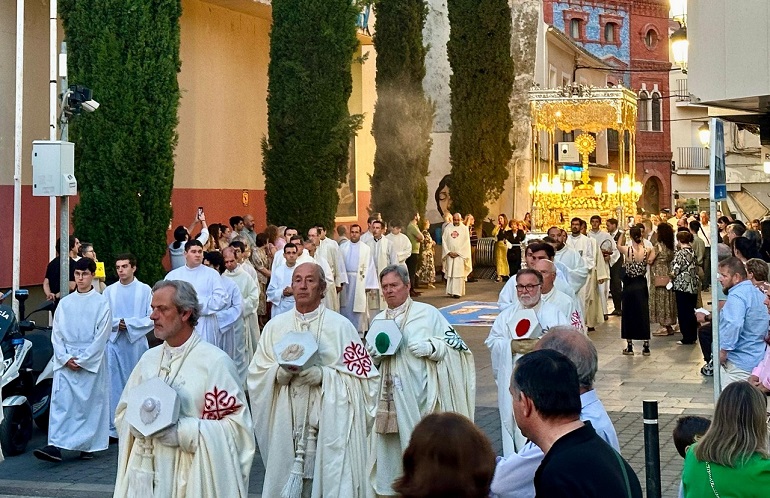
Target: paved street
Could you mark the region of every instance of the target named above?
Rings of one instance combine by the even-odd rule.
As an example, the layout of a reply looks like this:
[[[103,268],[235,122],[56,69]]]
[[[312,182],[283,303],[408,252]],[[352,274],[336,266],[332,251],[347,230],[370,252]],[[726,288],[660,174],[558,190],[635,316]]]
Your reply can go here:
[[[619,437],[622,453],[636,471],[645,486],[643,424],[641,414],[643,400],[654,399],[659,401],[662,485],[662,497],[676,496],[682,463],[671,441],[671,435],[677,416],[684,414],[710,415],[713,408],[713,383],[698,373],[702,362],[699,346],[678,346],[678,335],[651,339],[651,357],[620,355],[625,343],[619,339],[620,318],[611,316],[609,321],[590,334],[599,352],[599,371],[595,388],[614,422]],[[74,453],[63,463],[56,465],[36,460],[30,450],[45,444],[45,435],[36,429],[29,451],[23,455],[7,459],[0,466],[0,496],[89,497],[112,496],[118,447],[113,446],[90,462],[77,461]],[[489,354],[483,343],[489,329],[481,327],[461,327],[460,332],[475,355],[477,375],[477,401],[476,422],[490,438],[497,453],[501,451],[499,416]],[[468,284],[468,300],[495,301],[502,285],[486,280]],[[425,292],[422,300],[439,307],[458,303],[443,296],[443,285]],[[259,496],[264,470],[261,460],[257,454],[251,476],[250,496]]]

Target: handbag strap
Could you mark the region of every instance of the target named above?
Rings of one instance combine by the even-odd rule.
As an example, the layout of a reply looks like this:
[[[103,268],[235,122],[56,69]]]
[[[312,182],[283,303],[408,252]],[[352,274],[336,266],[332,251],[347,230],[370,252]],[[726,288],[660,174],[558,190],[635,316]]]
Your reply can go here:
[[[711,488],[715,496],[715,498],[720,498],[720,496],[717,491],[715,487],[715,484],[712,475],[711,469],[710,462],[706,462],[706,468]]]
[[[620,466],[623,475],[627,498],[632,498],[632,494],[628,475],[625,464],[622,458],[618,452],[613,448],[612,449],[614,454]]]

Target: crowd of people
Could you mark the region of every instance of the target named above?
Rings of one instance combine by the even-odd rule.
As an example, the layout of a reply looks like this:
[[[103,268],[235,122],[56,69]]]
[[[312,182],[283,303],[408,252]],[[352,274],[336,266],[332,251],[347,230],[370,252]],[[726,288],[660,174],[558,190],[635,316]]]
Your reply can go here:
[[[48,445],[34,451],[39,459],[60,463],[63,450],[77,451],[83,460],[119,441],[116,496],[245,496],[257,446],[266,470],[263,496],[316,496],[642,496],[638,477],[621,455],[616,432],[593,387],[599,359],[588,333],[610,315],[620,315],[625,356],[635,354],[633,341],[642,340],[642,355],[650,355],[651,323],[661,326],[653,336],[681,333],[681,344],[701,343],[706,363],[701,372],[709,375],[711,340],[709,316],[701,307],[700,292],[707,287],[708,217],[688,221],[682,212],[650,229],[647,218],[620,230],[618,220],[571,219],[569,232],[553,226],[542,239],[526,239],[528,221],[509,224],[502,214],[495,229],[497,278],[507,280],[499,295],[499,314],[485,342],[490,351],[500,410],[503,456],[496,458],[484,433],[473,425],[476,382],[472,351],[436,308],[416,301],[419,286],[435,283],[434,244],[429,228],[417,215],[408,223],[384,222],[375,214],[366,225],[337,226],[332,239],[320,224],[301,236],[295,228],[270,226],[256,234],[251,215],[231,217],[228,224],[208,224],[202,211],[190,226],[176,227],[169,249],[170,272],[151,288],[136,278],[138,261],[129,253],[116,256],[117,283],[97,279],[94,246],[71,237],[71,294],[63,299],[54,315],[52,338],[55,368]],[[685,460],[681,496],[693,496],[736,475],[768,479],[767,425],[757,423],[765,408],[750,408],[770,392],[768,266],[762,258],[764,238],[727,218],[719,248],[719,279],[725,299],[720,301],[720,363],[724,390],[710,428],[682,419],[674,436]],[[456,213],[441,227],[441,259],[448,297],[464,296],[478,238],[473,220]],[[158,377],[180,396],[180,418],[159,432],[147,436],[135,427],[130,409],[132,393]],[[48,298],[60,299],[56,259],[47,268],[44,288]],[[399,329],[401,345],[392,354],[380,339],[389,326]],[[287,355],[301,356],[305,346],[318,349],[305,365],[291,365]],[[717,441],[736,432],[747,444],[726,446]],[[596,478],[587,479],[580,465],[589,453]],[[728,417],[746,419],[744,428],[729,427]],[[299,333],[306,342],[285,347]],[[758,223],[770,234],[770,221]],[[470,462],[466,448],[476,449]]]

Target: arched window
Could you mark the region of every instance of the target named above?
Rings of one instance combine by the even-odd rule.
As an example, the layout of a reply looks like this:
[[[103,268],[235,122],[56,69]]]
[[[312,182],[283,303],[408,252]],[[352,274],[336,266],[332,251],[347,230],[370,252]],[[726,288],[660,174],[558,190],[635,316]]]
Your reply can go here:
[[[616,38],[615,35],[615,30],[616,24],[612,22],[607,22],[604,27],[604,34],[605,42],[610,43],[615,43]]]
[[[657,32],[653,29],[649,29],[645,35],[644,41],[647,48],[652,49],[657,45],[658,40],[658,36]]]
[[[649,129],[648,107],[649,103],[649,96],[646,91],[642,90],[639,94],[638,109],[638,129],[641,131],[648,131]]]
[[[652,93],[651,104],[651,127],[652,131],[662,131],[662,118],[661,97],[660,93],[656,91]]]
[[[577,40],[581,38],[581,19],[572,18],[570,22],[570,37]]]

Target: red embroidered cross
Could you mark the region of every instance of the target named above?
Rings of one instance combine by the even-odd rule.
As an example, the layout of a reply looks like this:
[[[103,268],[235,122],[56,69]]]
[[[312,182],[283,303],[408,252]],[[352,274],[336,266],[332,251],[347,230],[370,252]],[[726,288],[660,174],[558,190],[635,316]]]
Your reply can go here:
[[[224,390],[218,390],[216,385],[213,390],[205,393],[204,400],[204,407],[202,415],[202,419],[207,420],[220,420],[228,415],[234,413],[241,408],[242,404],[238,403],[235,397]]]
[[[346,347],[343,353],[343,362],[348,370],[359,376],[368,376],[368,374],[372,369],[372,360],[362,344],[352,341],[349,346]]]
[[[582,324],[580,318],[580,316],[577,310],[574,310],[571,315],[571,323],[573,327],[577,328],[581,328]]]

